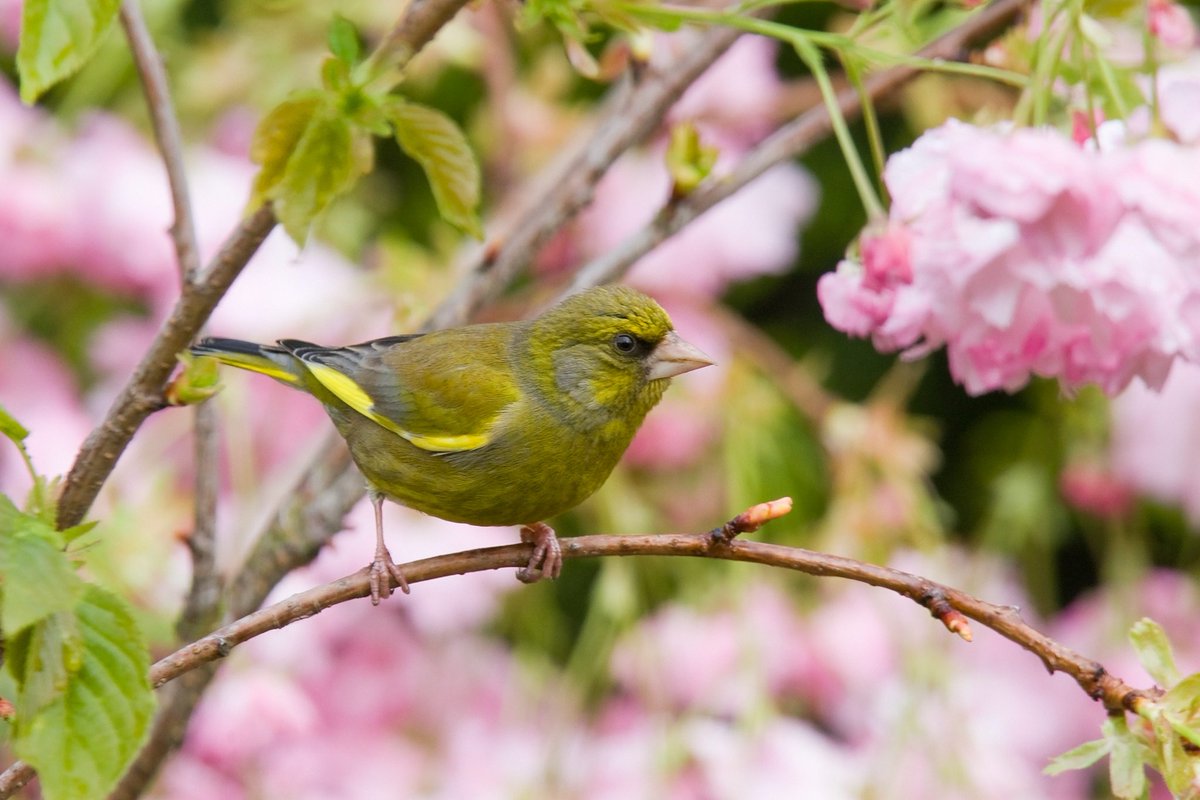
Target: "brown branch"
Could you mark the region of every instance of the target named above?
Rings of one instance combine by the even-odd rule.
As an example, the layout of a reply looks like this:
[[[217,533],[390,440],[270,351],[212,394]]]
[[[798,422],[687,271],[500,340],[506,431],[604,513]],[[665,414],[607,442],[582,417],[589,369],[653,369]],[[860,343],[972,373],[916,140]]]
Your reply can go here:
[[[638,259],[717,204],[726,199],[772,167],[804,153],[810,147],[830,134],[832,124],[826,107],[817,106],[776,131],[747,155],[730,174],[702,185],[689,195],[668,203],[648,225],[628,238],[617,247],[590,262],[577,273],[573,287],[581,288],[615,280]],[[918,56],[925,59],[958,60],[971,47],[994,36],[1015,18],[1027,0],[997,0],[954,29],[920,50]],[[891,93],[922,73],[918,66],[894,66],[877,73],[866,81],[866,93],[873,101]],[[837,102],[842,114],[849,119],[861,114],[861,100],[856,91],[846,90],[838,94]]]
[[[681,556],[745,562],[792,570],[819,577],[838,577],[893,591],[929,609],[948,629],[970,642],[970,631],[965,618],[973,619],[1039,657],[1050,673],[1062,672],[1070,676],[1091,698],[1100,701],[1111,714],[1132,710],[1151,696],[1109,673],[1100,663],[1079,654],[1026,624],[1015,607],[990,603],[959,590],[913,574],[844,557],[793,547],[737,539],[738,534],[749,532],[791,510],[790,498],[754,506],[716,529],[702,533],[638,535],[591,535],[562,539],[562,554],[567,559],[620,556]],[[312,616],[331,606],[370,595],[369,566],[352,574],[292,596],[239,619],[159,660],[150,670],[150,680],[156,688],[229,655],[236,646],[265,633]],[[403,564],[404,574],[411,584],[472,572],[525,566],[533,551],[530,543],[469,550]],[[0,775],[0,798],[5,798],[31,778],[34,770],[18,761]]]
[[[1091,698],[1101,701],[1108,711],[1118,712],[1133,708],[1146,694],[1107,672],[1102,665],[1073,651],[1023,622],[1017,608],[990,603],[961,591],[909,573],[840,556],[793,547],[735,539],[736,533],[751,530],[763,521],[759,513],[776,516],[779,509],[763,504],[716,529],[702,534],[594,535],[562,539],[564,558],[584,558],[614,556],[685,556],[747,562],[793,570],[820,577],[839,577],[886,589],[908,598],[929,609],[954,632],[962,636],[963,615],[991,629],[1038,656],[1050,672],[1060,671],[1072,677]],[[205,663],[227,656],[235,646],[262,634],[316,614],[330,606],[369,595],[369,567],[355,573],[295,595],[242,618],[158,661],[151,670],[151,681],[158,687]],[[410,584],[461,574],[527,565],[533,545],[516,544],[459,552],[404,564],[404,572]]]
[[[174,210],[174,219],[170,231],[174,244],[181,276],[184,285],[194,281],[200,266],[198,241],[184,166],[181,133],[168,88],[167,78],[161,57],[146,26],[138,0],[123,0],[120,9],[120,17],[144,91],[155,135],[167,174]]]

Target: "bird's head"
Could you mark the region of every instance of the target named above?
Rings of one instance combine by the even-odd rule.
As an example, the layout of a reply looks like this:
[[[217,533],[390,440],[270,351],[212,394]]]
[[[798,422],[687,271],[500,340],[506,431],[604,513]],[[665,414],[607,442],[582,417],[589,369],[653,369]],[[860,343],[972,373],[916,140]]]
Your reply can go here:
[[[562,402],[564,410],[582,423],[602,424],[615,419],[628,419],[636,426],[661,397],[671,377],[714,363],[701,351],[678,336],[667,313],[653,299],[636,290],[620,286],[596,287],[574,294],[529,323],[528,352],[535,364],[541,392]]]

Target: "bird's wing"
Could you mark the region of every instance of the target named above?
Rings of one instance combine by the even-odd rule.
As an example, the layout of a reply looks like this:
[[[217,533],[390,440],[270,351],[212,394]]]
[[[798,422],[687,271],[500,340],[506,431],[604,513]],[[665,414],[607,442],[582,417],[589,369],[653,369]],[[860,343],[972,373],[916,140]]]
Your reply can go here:
[[[296,357],[322,386],[355,411],[423,449],[434,452],[455,452],[479,449],[492,441],[504,412],[519,398],[519,391],[507,360],[507,336],[497,336],[490,325],[421,335],[391,337],[340,348],[325,348],[291,339],[279,343]]]

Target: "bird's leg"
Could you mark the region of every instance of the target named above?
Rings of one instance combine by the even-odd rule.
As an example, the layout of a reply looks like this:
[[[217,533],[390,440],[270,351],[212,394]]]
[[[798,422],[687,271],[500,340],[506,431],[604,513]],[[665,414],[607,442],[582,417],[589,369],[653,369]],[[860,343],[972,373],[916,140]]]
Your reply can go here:
[[[410,590],[402,571],[392,558],[384,542],[382,516],[383,494],[371,488],[369,494],[374,510],[376,529],[376,548],[374,558],[370,568],[370,584],[372,605],[378,605],[380,599],[390,597],[392,591],[390,578],[394,578],[400,589],[407,595]]]
[[[522,542],[535,544],[535,548],[526,566],[517,571],[517,579],[525,583],[534,583],[545,577],[556,578],[560,575],[563,562],[561,547],[554,530],[548,525],[542,522],[537,522],[522,527],[520,534]]]

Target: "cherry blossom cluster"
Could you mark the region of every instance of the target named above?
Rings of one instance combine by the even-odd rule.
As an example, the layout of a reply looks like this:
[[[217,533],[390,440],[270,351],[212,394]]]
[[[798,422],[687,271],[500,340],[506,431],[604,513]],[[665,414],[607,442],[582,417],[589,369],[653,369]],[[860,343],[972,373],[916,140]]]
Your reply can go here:
[[[1114,395],[1137,377],[1154,389],[1162,386],[1174,361],[1200,357],[1200,150],[1160,138],[1103,147],[1081,147],[1054,130],[984,128],[953,121],[923,134],[912,147],[890,158],[884,176],[893,201],[888,221],[862,236],[859,260],[847,260],[819,280],[818,295],[829,323],[856,336],[870,336],[877,348],[916,358],[945,345],[952,374],[972,394],[1021,388],[1034,375],[1056,378],[1068,390],[1093,382]]]

